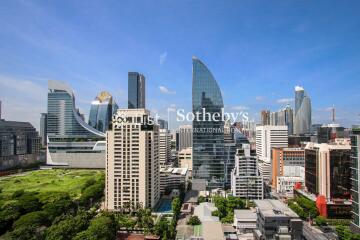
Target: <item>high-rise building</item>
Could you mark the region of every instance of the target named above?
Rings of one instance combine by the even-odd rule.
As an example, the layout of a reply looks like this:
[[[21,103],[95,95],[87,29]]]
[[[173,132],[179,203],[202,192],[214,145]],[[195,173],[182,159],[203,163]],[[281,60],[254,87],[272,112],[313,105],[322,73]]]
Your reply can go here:
[[[189,175],[192,175],[193,160],[192,159],[192,148],[190,147],[191,148],[182,149],[182,150],[178,152],[178,165],[182,168],[187,168],[189,171]]]
[[[352,184],[351,188],[352,204],[352,221],[350,227],[353,232],[355,232],[360,233],[360,216],[359,201],[360,197],[359,182],[360,173],[359,169],[360,163],[360,126],[353,126],[351,136],[351,157],[350,155],[351,163],[351,176]]]
[[[165,168],[168,163],[170,162],[171,156],[171,138],[170,131],[166,129],[160,129],[159,132],[159,158],[160,168]]]
[[[262,110],[261,113],[261,125],[270,125],[270,111],[268,110]]]
[[[106,158],[106,168],[105,205],[107,209],[117,211],[122,210],[126,211],[130,209],[123,209],[129,206],[137,206],[140,204],[145,208],[153,208],[157,203],[160,197],[160,181],[159,176],[160,172],[159,165],[159,130],[157,124],[151,124],[150,120],[154,121],[150,116],[150,112],[145,109],[119,109],[115,117],[123,120],[112,124],[112,128],[107,131]]]
[[[179,151],[180,151],[187,148],[192,147],[193,139],[192,125],[181,125],[179,128]]]
[[[5,121],[4,119],[0,119],[0,171],[6,170],[12,168],[22,167],[42,161],[40,153],[40,146],[41,148],[40,138],[37,131],[31,124],[27,122]]]
[[[192,106],[193,114],[198,117],[194,118],[193,123],[193,177],[196,179],[202,179],[208,182],[207,188],[213,188],[224,187],[224,122],[221,118],[215,121],[207,116],[221,116],[223,105],[222,95],[219,87],[215,79],[204,63],[193,56],[192,87]]]
[[[340,126],[339,124],[331,123],[332,124],[323,125],[317,129],[317,142],[320,143],[328,143],[334,141],[335,141],[336,138],[344,138],[345,136],[345,128]]]
[[[351,147],[349,143],[343,139],[343,141],[340,141],[329,144],[324,143],[320,144],[309,142],[305,148],[305,184],[308,191],[313,194],[324,196],[328,202],[334,199],[349,199],[350,197],[351,182],[350,157]]]
[[[259,158],[259,168],[263,176],[266,181],[270,180],[271,174],[271,153],[273,148],[278,147],[288,147],[288,135],[287,126],[273,126],[270,125],[266,126],[256,126],[256,153]]]
[[[101,91],[97,96],[93,102],[92,100],[89,117],[89,122],[88,120],[89,125],[98,130],[105,133],[108,129],[112,118],[113,113],[115,113],[118,108],[118,106],[111,95],[107,92],[105,91]]]
[[[286,107],[282,109],[278,112],[277,121],[277,125],[286,125],[288,128],[288,134],[291,135],[293,134],[293,110],[288,104]]]
[[[47,113],[41,113],[40,122],[40,130],[41,144],[42,146],[46,146],[47,144]]]
[[[295,88],[295,103],[294,124],[294,134],[299,135],[305,134],[309,134],[311,131],[311,102],[310,98],[306,93],[303,87],[297,86]]]
[[[263,183],[263,178],[260,174],[258,168],[256,152],[250,149],[250,144],[243,144],[239,149],[238,147],[235,158],[235,167],[231,173],[231,188],[233,196],[235,196],[247,199],[263,199],[264,194]]]
[[[167,121],[162,119],[158,119],[157,121],[159,126],[159,129],[168,129],[168,122]]]
[[[48,83],[48,96],[47,119],[47,136],[48,140],[47,149],[47,164],[50,165],[64,166],[76,168],[105,168],[105,134],[87,124],[75,105],[75,97],[73,91],[65,82],[50,80]]]
[[[0,99],[0,121],[2,118],[2,101]]]
[[[288,176],[289,182],[293,182],[297,180],[292,177],[299,177],[304,179],[305,169],[305,152],[303,148],[273,148],[272,151],[272,187],[276,189],[279,184],[278,178],[281,176],[284,183]],[[284,184],[280,184],[281,187]]]
[[[236,148],[241,144],[237,144],[234,137],[235,127],[231,125],[229,120],[227,120],[226,122],[225,120],[224,131],[224,172],[225,170],[224,176],[225,184],[225,188],[228,189],[231,187],[231,173],[235,166],[235,160]]]
[[[145,76],[137,72],[129,72],[128,75],[128,108],[131,109],[141,108],[145,108]]]

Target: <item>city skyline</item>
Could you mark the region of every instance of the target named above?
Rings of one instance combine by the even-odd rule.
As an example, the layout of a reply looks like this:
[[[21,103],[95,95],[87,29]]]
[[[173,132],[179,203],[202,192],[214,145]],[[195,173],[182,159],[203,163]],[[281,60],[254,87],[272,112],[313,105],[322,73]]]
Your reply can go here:
[[[131,71],[140,71],[147,79],[147,103],[150,110],[166,119],[166,109],[176,107],[191,111],[191,57],[195,55],[204,61],[215,75],[223,94],[225,107],[233,111],[241,109],[248,111],[255,120],[259,122],[259,112],[263,109],[279,110],[288,104],[294,105],[293,88],[298,85],[303,86],[312,99],[313,111],[313,123],[331,123],[331,107],[335,105],[339,123],[347,127],[360,121],[356,103],[360,101],[357,63],[360,56],[357,50],[360,46],[356,40],[358,32],[354,31],[360,22],[356,11],[358,3],[354,1],[352,9],[335,2],[336,12],[324,1],[310,4],[302,3],[273,3],[268,5],[265,1],[215,3],[210,1],[207,5],[195,2],[159,3],[157,7],[145,2],[136,3],[137,13],[143,17],[139,20],[130,14],[135,6],[127,2],[102,4],[94,2],[90,4],[65,2],[60,6],[34,1],[10,1],[4,3],[5,11],[0,14],[2,24],[0,53],[3,57],[0,66],[0,93],[4,118],[10,120],[24,120],[24,116],[39,130],[40,112],[46,112],[47,79],[57,79],[69,82],[78,97],[76,104],[87,118],[93,98],[101,90],[111,92],[121,108],[127,108],[127,74]],[[262,12],[255,17],[251,14],[255,9]],[[175,9],[179,10],[172,16],[168,13]],[[47,21],[40,21],[46,17]]]

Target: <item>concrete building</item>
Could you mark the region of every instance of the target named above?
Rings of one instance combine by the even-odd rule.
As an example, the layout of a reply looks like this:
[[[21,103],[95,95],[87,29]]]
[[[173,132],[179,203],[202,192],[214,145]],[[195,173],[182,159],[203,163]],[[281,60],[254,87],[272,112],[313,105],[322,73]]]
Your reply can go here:
[[[305,149],[305,184],[307,189],[310,193],[322,195],[326,198],[327,201],[334,199],[350,199],[351,183],[351,170],[350,168],[351,164],[350,160],[351,146],[348,141],[342,140],[344,141],[339,141],[329,144],[324,143],[320,144],[314,143],[308,143]]]
[[[276,191],[277,193],[288,197],[292,197],[293,195],[294,186],[298,183],[304,184],[304,177],[300,177],[284,176],[278,176],[276,179]]]
[[[191,176],[192,170],[192,148],[190,147],[188,148],[182,149],[182,150],[178,152],[178,165],[182,168],[187,168],[189,171]]]
[[[5,121],[4,119],[0,119],[0,171],[6,170],[8,169],[25,167],[31,164],[40,162],[44,160],[41,156],[40,151],[41,144],[39,135],[35,128],[31,124],[27,122]]]
[[[351,136],[351,157],[350,155],[351,161],[351,179],[353,183],[352,186],[351,190],[352,200],[352,221],[350,226],[352,231],[359,233],[360,233],[360,216],[359,201],[360,197],[359,182],[360,173],[359,169],[360,163],[360,126],[353,126]]]
[[[166,129],[159,129],[159,156],[160,168],[166,168],[166,164],[167,164],[170,162],[171,158],[171,138],[170,131]]]
[[[247,199],[263,199],[264,192],[263,185],[263,177],[259,173],[257,162],[257,157],[255,151],[252,151],[249,144],[243,144],[241,148],[237,149],[237,152],[235,156],[235,167],[231,174],[231,190],[233,195],[239,197]]]
[[[47,149],[47,165],[76,168],[105,168],[105,133],[97,130],[86,123],[83,116],[75,106],[75,96],[71,88],[65,83],[65,82],[49,80],[48,85],[48,95],[47,118],[47,136],[48,140]]]
[[[251,235],[256,228],[257,226],[257,214],[255,210],[253,209],[245,209],[243,210],[234,210],[234,221],[233,225],[236,229],[238,234],[242,234],[251,233]]]
[[[160,197],[159,142],[159,131],[158,126],[150,116],[150,112],[145,109],[120,109],[115,116],[116,121],[113,124],[111,129],[107,131],[106,160],[106,170],[105,205],[107,209],[119,211],[129,204],[133,206],[140,204],[146,208],[153,208],[157,203]]]
[[[188,169],[186,168],[169,168],[165,169],[161,169],[160,172],[160,190],[161,194],[164,194],[167,190],[178,189],[179,189],[182,183],[186,190],[187,187],[188,179]]]
[[[259,159],[260,168],[262,172],[263,176],[266,181],[270,180],[271,168],[270,170],[271,164],[271,157],[272,149],[276,147],[288,147],[288,131],[287,126],[256,126],[256,153]]]
[[[302,221],[297,214],[290,209],[285,204],[278,200],[273,200],[268,199],[264,200],[254,200],[257,208],[257,230],[254,231],[255,239],[260,240],[290,239],[298,240],[302,240],[302,233],[303,225]]]
[[[42,146],[46,146],[47,144],[47,113],[41,113],[40,122],[40,132],[41,144]]]
[[[262,110],[261,113],[261,125],[266,126],[266,125],[270,125],[270,111],[268,110]]]
[[[305,157],[305,150],[302,148],[272,148],[272,174],[271,172],[272,179],[272,188],[276,188],[278,182],[277,177],[283,176],[294,177],[304,177]]]
[[[180,151],[186,148],[192,147],[192,140],[193,142],[192,133],[192,125],[181,125],[179,128],[179,133],[178,137],[179,143],[178,150]]]

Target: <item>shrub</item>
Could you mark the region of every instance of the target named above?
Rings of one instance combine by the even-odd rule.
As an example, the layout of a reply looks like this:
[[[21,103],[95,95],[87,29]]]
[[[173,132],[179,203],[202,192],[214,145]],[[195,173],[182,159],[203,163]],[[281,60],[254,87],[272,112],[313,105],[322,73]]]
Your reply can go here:
[[[200,225],[201,223],[200,219],[196,216],[191,216],[187,223],[188,225],[192,225],[192,226],[196,225]]]

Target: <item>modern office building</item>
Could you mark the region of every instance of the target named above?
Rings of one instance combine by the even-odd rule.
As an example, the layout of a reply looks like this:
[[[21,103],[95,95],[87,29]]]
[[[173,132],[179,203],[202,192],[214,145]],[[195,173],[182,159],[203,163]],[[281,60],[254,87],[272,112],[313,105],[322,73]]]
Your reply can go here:
[[[0,99],[0,121],[2,118],[2,101]]]
[[[128,108],[131,109],[141,108],[145,108],[145,76],[137,72],[129,72],[128,75]]]
[[[159,129],[159,158],[160,168],[166,168],[166,164],[167,164],[170,162],[171,158],[171,138],[170,131],[166,129]]]
[[[190,147],[188,148],[182,149],[182,150],[178,152],[178,165],[182,168],[187,168],[189,172],[190,177],[192,174],[193,161],[192,158],[192,148]]]
[[[108,130],[109,126],[110,123],[112,119],[112,115],[115,113],[118,108],[118,106],[111,95],[107,92],[105,91],[101,91],[96,97],[94,101],[92,101],[90,111],[88,124],[99,131],[103,132],[104,133]]]
[[[54,166],[62,166],[76,168],[105,168],[105,134],[87,124],[75,105],[75,97],[73,91],[65,82],[50,80],[48,83],[48,95],[47,118],[47,136],[48,140],[47,149],[47,164]]]
[[[300,240],[302,239],[303,223],[299,216],[294,212],[286,205],[278,200],[273,200],[267,199],[263,200],[254,200],[257,208],[257,228],[254,232],[255,240],[268,240],[287,239]]]
[[[335,141],[335,139],[339,138],[343,138],[348,137],[345,132],[345,128],[340,126],[341,125],[334,123],[330,123],[332,124],[323,125],[317,129],[317,134],[316,132],[317,138],[317,142],[320,143],[327,143]]]
[[[351,136],[351,157],[350,155],[351,163],[351,179],[352,183],[351,187],[352,205],[352,221],[350,227],[353,232],[355,232],[360,233],[360,218],[359,201],[360,197],[359,182],[359,178],[360,170],[359,172],[360,160],[360,126],[353,126]]]
[[[47,144],[47,113],[41,113],[40,122],[40,132],[41,144],[42,146],[46,146]]]
[[[285,108],[281,109],[277,112],[275,112],[271,113],[270,121],[270,125],[282,126],[286,125],[288,128],[288,134],[291,135],[293,134],[293,109],[289,106],[291,105],[287,105]]]
[[[231,173],[235,166],[235,158],[236,150],[237,146],[240,146],[240,144],[237,144],[234,137],[235,127],[231,125],[229,120],[227,120],[226,122],[225,120],[224,131],[224,171],[225,189],[230,189],[231,187]]]
[[[192,147],[193,137],[192,129],[192,125],[181,125],[179,128],[179,134],[178,138],[179,142],[179,151],[180,151],[187,148]]]
[[[310,193],[317,195],[323,195],[328,202],[334,199],[350,199],[351,183],[351,169],[350,171],[351,164],[350,160],[351,146],[347,141],[339,141],[330,144],[322,143],[323,144],[312,143],[308,143],[305,149],[305,186]]]
[[[193,178],[207,180],[207,188],[224,188],[224,122],[220,117],[219,121],[215,121],[208,116],[221,116],[222,112],[224,106],[220,89],[215,79],[204,63],[193,56],[192,87],[192,108],[194,116],[199,116],[194,118],[193,125]]]
[[[304,178],[305,158],[305,152],[303,148],[277,148],[272,148],[272,174],[271,172],[272,180],[272,187],[276,189],[278,182],[277,178],[282,176],[291,177],[300,177]]]
[[[233,196],[240,197],[246,199],[263,199],[264,194],[263,183],[263,178],[260,174],[258,168],[256,152],[250,149],[250,144],[243,144],[239,149],[238,147],[235,157],[235,167],[231,173],[231,190]]]
[[[25,167],[31,164],[40,162],[45,159],[41,157],[40,150],[41,144],[39,135],[35,128],[31,124],[27,122],[5,121],[4,119],[0,119],[0,171],[14,168]]]
[[[265,181],[269,181],[271,177],[271,169],[272,149],[276,147],[288,147],[288,131],[287,126],[274,126],[269,125],[265,126],[256,126],[256,153],[259,159],[259,167]]]
[[[153,208],[157,203],[160,197],[159,140],[159,133],[158,124],[150,124],[150,112],[145,109],[119,109],[115,117],[121,117],[122,121],[113,123],[112,128],[107,131],[106,152],[106,166],[105,207],[109,210],[113,210],[117,211],[122,210],[127,206],[136,206],[140,204],[145,208]]]
[[[189,174],[187,168],[169,168],[165,169],[161,169],[160,172],[160,194],[169,193],[174,189],[179,189],[181,185],[182,186],[186,189],[187,187]]]
[[[261,125],[265,126],[266,125],[270,125],[270,111],[268,110],[262,110],[261,113]]]
[[[159,126],[159,129],[168,129],[168,122],[167,121],[162,119],[158,119],[157,122]]]
[[[309,134],[310,134],[311,130],[311,112],[311,102],[310,98],[306,93],[303,87],[297,86],[295,88],[295,103],[294,124],[294,134],[298,135]]]

